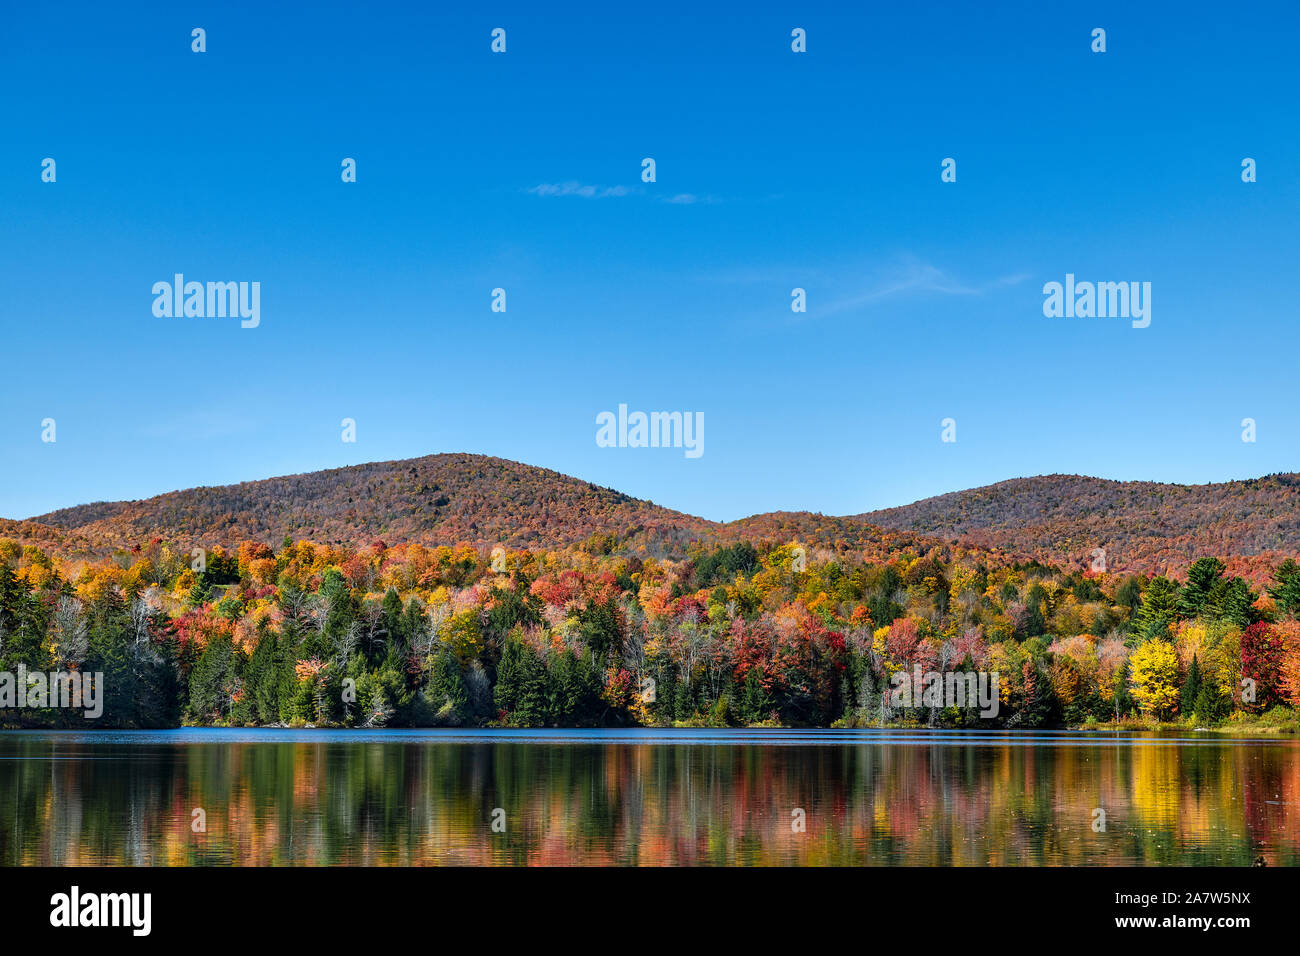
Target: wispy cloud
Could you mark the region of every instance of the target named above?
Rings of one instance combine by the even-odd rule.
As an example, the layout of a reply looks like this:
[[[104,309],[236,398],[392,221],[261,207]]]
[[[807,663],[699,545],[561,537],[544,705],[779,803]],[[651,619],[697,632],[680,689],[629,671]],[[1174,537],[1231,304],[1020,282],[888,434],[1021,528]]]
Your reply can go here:
[[[562,183],[545,183],[529,188],[526,192],[541,197],[575,197],[587,199],[617,198],[640,194],[644,196],[644,190],[621,185],[611,186],[588,184],[577,181],[567,181]],[[666,196],[646,196],[654,201],[674,205],[710,205],[724,201],[715,195],[682,192]]]
[[[690,193],[679,193],[661,200],[664,202],[677,205],[712,204],[722,201],[716,197],[709,195],[702,196]]]
[[[898,267],[880,272],[866,288],[834,300],[816,311],[821,314],[833,314],[868,306],[887,299],[912,294],[929,294],[947,296],[980,296],[999,289],[1016,285],[1028,279],[1029,273],[1010,274],[979,282],[972,282],[959,279],[930,263],[910,261]]]
[[[589,199],[594,199],[618,197],[629,195],[631,191],[625,186],[601,186],[581,183],[576,181],[570,181],[565,183],[541,184],[531,188],[527,191],[537,196],[552,197],[573,196]]]

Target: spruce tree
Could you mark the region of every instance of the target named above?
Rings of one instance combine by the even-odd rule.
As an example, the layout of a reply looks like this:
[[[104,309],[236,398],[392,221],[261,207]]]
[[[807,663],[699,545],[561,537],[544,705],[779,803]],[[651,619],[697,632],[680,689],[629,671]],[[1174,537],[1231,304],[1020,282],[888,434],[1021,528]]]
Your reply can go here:
[[[1201,689],[1201,680],[1198,659],[1195,653],[1182,688],[1180,700],[1180,715],[1185,716],[1191,716],[1194,712],[1197,699]]]
[[[494,693],[494,701],[497,708],[508,713],[513,711],[517,706],[519,698],[520,660],[521,642],[516,634],[507,637],[497,669],[496,682]]]
[[[1150,581],[1142,597],[1142,603],[1136,615],[1136,633],[1143,638],[1160,636],[1166,633],[1178,615],[1179,592],[1176,584],[1163,576],[1158,576]]]
[[[449,651],[442,651],[435,658],[428,688],[428,694],[440,723],[461,724],[468,712],[468,693],[460,665],[454,654]]]
[[[1273,598],[1278,608],[1283,614],[1294,615],[1300,611],[1300,565],[1295,560],[1287,558],[1272,573],[1274,585],[1268,588],[1269,595]]]
[[[1203,557],[1195,561],[1188,569],[1186,583],[1179,593],[1177,605],[1179,618],[1192,619],[1201,615],[1212,602],[1217,587],[1226,569],[1224,563],[1216,558]]]

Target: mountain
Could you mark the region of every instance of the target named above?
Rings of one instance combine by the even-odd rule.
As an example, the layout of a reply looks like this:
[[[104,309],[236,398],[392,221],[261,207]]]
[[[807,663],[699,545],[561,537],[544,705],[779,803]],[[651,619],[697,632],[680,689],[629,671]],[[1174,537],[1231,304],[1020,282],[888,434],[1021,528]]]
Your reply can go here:
[[[277,545],[284,536],[334,543],[364,543],[377,539],[437,544],[465,542],[523,548],[558,548],[611,534],[670,544],[706,535],[716,524],[551,471],[497,458],[465,454],[442,454],[407,460],[379,462],[236,484],[175,491],[145,500],[87,504],[40,515],[29,522],[76,534],[77,540],[101,551],[159,537],[185,545],[233,544],[246,539]]]
[[[1192,485],[1112,481],[1069,474],[1022,478],[927,499],[905,506],[840,518],[806,512],[772,512],[724,524],[685,514],[559,473],[497,458],[466,454],[443,454],[405,460],[372,463],[230,485],[176,491],[145,500],[80,505],[19,522],[0,522],[2,535],[68,553],[101,554],[157,537],[187,547],[255,541],[276,545],[286,536],[334,543],[405,542],[554,549],[578,545],[594,551],[632,551],[646,555],[681,557],[693,541],[797,541],[816,549],[863,552],[872,559],[954,543],[1004,559],[1032,559],[1067,567],[1088,567],[1095,549],[1104,549],[1109,569],[1177,574],[1200,555],[1222,556],[1237,573],[1254,574],[1285,556],[1300,554],[1300,475],[1284,474],[1218,484]]]
[[[853,517],[882,527],[928,535],[1065,566],[1089,565],[1095,549],[1104,549],[1109,568],[1153,572],[1178,571],[1198,557],[1208,555],[1238,559],[1241,564],[1255,566],[1300,553],[1300,475],[1289,473],[1254,479],[1198,485],[1114,481],[1074,475],[1053,475],[1018,479],[930,498],[905,506],[865,513]]]
[[[7,522],[6,536],[68,553],[101,554],[157,537],[184,546],[234,545],[246,539],[276,545],[286,536],[328,543],[364,544],[381,537],[390,544],[414,540],[427,545],[469,543],[480,546],[553,549],[579,545],[598,551],[629,550],[654,556],[682,557],[692,542],[748,540],[801,541],[813,546],[868,552],[876,558],[905,547],[928,548],[931,543],[910,532],[885,532],[858,519],[829,517],[805,512],[759,515],[726,525],[685,514],[556,472],[498,458],[467,454],[441,454],[406,460],[379,462],[229,485],[175,491],[145,500],[93,503],[54,511],[22,522]]]

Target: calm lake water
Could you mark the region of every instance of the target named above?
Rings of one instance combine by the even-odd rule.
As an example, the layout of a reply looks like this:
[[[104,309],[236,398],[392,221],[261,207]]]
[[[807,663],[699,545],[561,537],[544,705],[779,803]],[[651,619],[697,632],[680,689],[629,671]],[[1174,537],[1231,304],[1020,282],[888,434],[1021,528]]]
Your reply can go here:
[[[0,864],[69,865],[505,864],[730,865],[1249,865],[1261,855],[1270,866],[1300,863],[1300,743],[1290,739],[1247,740],[1184,735],[888,731],[322,731],[190,729],[164,732],[0,732]],[[192,830],[195,809],[204,811],[206,831]],[[1105,810],[1105,832],[1094,830],[1095,809]]]

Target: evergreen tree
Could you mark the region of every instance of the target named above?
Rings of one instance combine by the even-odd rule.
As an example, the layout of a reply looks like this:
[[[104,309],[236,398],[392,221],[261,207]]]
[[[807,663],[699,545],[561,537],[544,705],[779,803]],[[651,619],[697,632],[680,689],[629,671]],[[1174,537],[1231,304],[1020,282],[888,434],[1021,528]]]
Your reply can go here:
[[[404,608],[396,588],[390,587],[386,593],[382,605],[382,631],[386,641],[370,651],[375,655],[371,660],[372,665],[377,664],[388,655],[389,649],[394,646],[404,647],[408,645],[409,641],[404,631],[405,625]]]
[[[1223,703],[1223,699],[1207,681],[1202,681],[1201,685],[1194,703],[1193,714],[1196,721],[1200,723],[1209,723],[1225,715],[1230,708]]]
[[[622,655],[621,623],[617,605],[611,600],[591,603],[579,613],[579,619],[583,641],[591,650],[596,661],[603,665],[608,662],[611,656],[616,658]]]
[[[1181,691],[1180,702],[1180,713],[1183,717],[1192,715],[1196,706],[1196,702],[1201,690],[1201,680],[1198,659],[1195,653]]]
[[[390,640],[390,653],[397,658],[404,659],[410,655],[414,646],[424,629],[428,626],[424,608],[420,601],[412,597],[407,603],[399,630],[399,636],[397,641]]]
[[[189,686],[189,710],[194,720],[204,723],[230,716],[234,696],[243,687],[238,665],[238,654],[229,636],[222,635],[213,638],[201,654],[190,675]]]
[[[1028,618],[1025,630],[1026,637],[1036,637],[1046,633],[1046,614],[1050,612],[1050,599],[1046,590],[1040,583],[1036,583],[1029,588],[1026,597],[1026,609],[1028,613]]]
[[[767,719],[773,707],[771,697],[763,686],[759,670],[755,666],[747,672],[743,685],[742,695],[738,708],[739,721],[744,724],[759,723]]]
[[[1184,619],[1193,619],[1202,615],[1207,609],[1207,604],[1211,604],[1216,589],[1226,569],[1224,563],[1216,558],[1203,557],[1195,561],[1188,569],[1186,583],[1179,593],[1177,605],[1178,616]]]
[[[1293,616],[1300,612],[1300,564],[1288,557],[1272,572],[1273,585],[1267,589],[1281,614]]]
[[[494,692],[494,702],[498,709],[509,713],[517,707],[520,693],[520,669],[521,643],[517,635],[511,634],[506,640],[497,668]]]
[[[254,717],[259,723],[270,724],[278,722],[281,711],[282,659],[279,635],[273,630],[263,628],[258,643],[248,661],[245,677]]]
[[[1131,617],[1141,605],[1142,579],[1137,575],[1127,577],[1116,591],[1116,604],[1129,609]]]
[[[549,674],[544,660],[530,644],[524,643],[521,647],[519,678],[519,694],[516,708],[512,715],[512,723],[517,726],[532,727],[546,725],[548,714],[547,702],[549,687]]]
[[[1253,605],[1258,596],[1250,590],[1246,581],[1240,577],[1234,577],[1230,581],[1224,582],[1216,596],[1217,616],[1243,629],[1249,626],[1259,618]]]
[[[30,586],[18,578],[7,564],[0,560],[0,660],[5,671],[14,671],[18,663],[23,663],[28,669],[37,669],[44,666],[45,662],[41,647],[45,631],[40,626]]]
[[[460,725],[468,713],[468,693],[459,662],[451,651],[443,650],[435,655],[427,688],[427,695],[434,709],[437,722],[441,724]]]
[[[515,587],[516,582],[512,581],[511,586],[496,591],[496,598],[488,613],[488,631],[500,639],[516,627],[524,627],[541,624],[542,620],[539,603],[524,587]]]
[[[1158,637],[1167,634],[1170,626],[1177,618],[1179,594],[1177,584],[1162,576],[1158,576],[1150,581],[1142,597],[1142,603],[1136,615],[1136,634],[1142,638]]]

